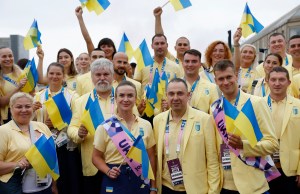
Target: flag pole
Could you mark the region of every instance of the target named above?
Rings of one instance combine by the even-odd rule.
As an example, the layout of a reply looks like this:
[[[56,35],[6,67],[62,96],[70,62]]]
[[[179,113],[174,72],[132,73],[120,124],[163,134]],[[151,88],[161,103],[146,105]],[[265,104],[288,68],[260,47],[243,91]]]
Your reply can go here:
[[[124,162],[125,162],[126,158],[125,156],[124,159],[119,166],[118,169],[120,169]]]
[[[161,6],[161,8],[162,8],[168,4],[169,3],[171,2],[169,1],[166,2],[166,3]]]

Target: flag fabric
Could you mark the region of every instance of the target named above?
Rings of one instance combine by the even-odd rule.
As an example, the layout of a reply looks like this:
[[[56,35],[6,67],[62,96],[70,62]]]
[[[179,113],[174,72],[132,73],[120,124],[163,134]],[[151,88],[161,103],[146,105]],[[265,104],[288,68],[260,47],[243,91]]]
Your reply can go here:
[[[174,7],[175,11],[178,11],[186,8],[192,6],[191,2],[188,0],[169,0],[173,7]]]
[[[254,147],[257,143],[259,141],[263,138],[263,135],[259,127],[255,114],[250,98],[249,98],[245,104],[242,108],[240,112],[236,118],[234,122],[234,124],[239,130],[246,138],[249,142],[252,147]]]
[[[48,99],[45,103],[46,109],[48,113],[50,119],[54,127],[60,130],[69,125],[72,117],[72,112],[64,96],[63,92],[60,92],[60,93],[51,98]]]
[[[122,37],[118,51],[118,52],[122,52],[127,54],[128,58],[128,61],[130,61],[133,56],[133,49],[130,43],[128,38],[125,33],[126,32],[124,32]]]
[[[163,95],[163,94],[160,81],[160,75],[158,70],[156,67],[155,72],[151,86],[149,97],[149,101],[151,102],[154,107],[160,110],[161,108],[161,102]]]
[[[26,65],[21,75],[18,79],[18,81],[26,77],[27,79],[27,81],[23,88],[22,87],[21,91],[24,92],[28,93],[34,90],[36,86],[38,79],[38,73],[36,67],[34,57],[31,61],[29,60]]]
[[[247,2],[243,13],[243,14],[240,26],[242,29],[242,36],[245,38],[252,34],[253,33],[259,33],[264,27],[263,25],[259,23],[257,19],[254,17],[249,8]]]
[[[34,48],[41,44],[42,44],[41,39],[41,34],[38,28],[38,25],[36,20],[34,18],[34,20],[26,36],[25,38],[24,36],[24,42],[23,42],[25,50],[31,50],[29,49]]]
[[[139,163],[142,164],[142,174],[144,179],[150,179],[155,180],[154,176],[150,162],[148,154],[146,149],[141,135],[139,135],[134,142],[127,154],[127,157],[130,158]]]
[[[150,91],[151,89],[149,85],[148,85],[145,87],[144,96],[145,94],[144,98],[146,102],[146,107],[144,111],[145,114],[149,117],[153,116],[154,114],[154,107],[149,101]]]
[[[97,99],[91,103],[90,104],[89,108],[83,115],[81,121],[82,123],[91,135],[94,135],[97,128],[104,120],[104,119],[99,103]]]
[[[162,90],[162,91],[164,98],[166,94],[166,90],[168,85],[168,77],[165,71],[162,72],[164,73],[162,73],[160,82]],[[176,74],[175,75],[176,77]]]
[[[236,125],[235,127],[234,122],[237,117],[239,113],[239,112],[236,107],[233,106],[226,98],[222,97],[223,99],[223,107],[225,115],[225,120],[227,132],[231,133],[235,133],[236,135],[240,135],[239,131],[237,130],[236,129]]]
[[[107,0],[80,0],[81,3],[83,7],[86,6],[89,11],[89,12],[93,11],[98,15],[105,11],[108,7],[110,4],[111,3]]]
[[[134,55],[134,56],[137,62],[137,70],[140,71],[145,67],[154,63],[153,58],[152,58],[150,53],[145,39],[144,39],[137,50],[135,50]]]
[[[55,144],[52,136],[51,136],[47,139],[45,135],[41,135],[41,136],[31,147],[26,153],[25,156],[28,160],[34,169],[40,177],[44,177],[48,174],[50,174],[54,180],[58,179],[60,174],[59,172],[58,161],[55,146]]]

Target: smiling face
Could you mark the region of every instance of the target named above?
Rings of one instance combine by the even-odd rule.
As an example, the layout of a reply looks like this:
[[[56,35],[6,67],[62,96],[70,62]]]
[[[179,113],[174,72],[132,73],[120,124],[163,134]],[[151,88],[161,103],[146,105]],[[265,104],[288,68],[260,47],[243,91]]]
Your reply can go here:
[[[266,59],[263,64],[264,70],[267,76],[269,73],[273,68],[274,67],[279,66],[281,65],[279,60],[278,57],[277,57],[273,55],[269,55]]]
[[[269,45],[270,53],[276,53],[281,55],[285,53],[286,49],[286,42],[283,36],[282,35],[279,35],[275,36],[271,36],[269,40]]]
[[[112,45],[104,44],[100,46],[101,50],[105,52],[105,56],[107,59],[111,59],[114,57],[112,56],[115,51],[113,46]]]
[[[49,69],[47,73],[48,82],[50,86],[53,85],[58,86],[62,85],[64,77],[63,71],[61,67],[56,66],[52,66],[50,67],[49,68]]]
[[[185,74],[185,76],[189,77],[190,76],[196,76],[194,75],[199,74],[199,70],[201,66],[201,64],[199,56],[191,55],[193,54],[186,53],[184,56],[183,65],[182,63]]]
[[[235,74],[233,69],[231,67],[227,67],[224,71],[216,71],[214,72],[215,76],[215,81],[219,88],[223,93],[226,96],[233,96],[236,92],[238,88],[237,83],[237,78]]]
[[[119,75],[124,75],[126,73],[127,67],[127,66],[131,66],[128,63],[128,58],[126,54],[120,52],[115,54],[113,60],[114,68],[114,72]]]
[[[270,88],[271,92],[271,94],[278,95],[285,95],[287,91],[287,89],[291,82],[290,81],[287,77],[286,73],[284,72],[276,72],[274,71],[269,74],[268,84]]]
[[[101,69],[97,69],[91,74],[92,78],[92,82],[93,82],[98,93],[99,92],[105,92],[109,91],[112,87],[113,76],[109,69],[107,68],[99,68]]]
[[[3,48],[1,49],[0,50],[0,67],[3,68],[12,68],[14,63],[14,58],[12,50],[9,48]]]
[[[241,61],[243,66],[244,64],[244,68],[247,68],[251,66],[254,61],[256,56],[255,49],[253,47],[249,46],[244,46],[246,47],[242,48],[241,53]]]
[[[17,124],[21,125],[25,125],[29,124],[30,121],[33,113],[32,102],[26,97],[21,97],[17,99],[11,107],[11,112],[12,116],[16,122]]]
[[[58,56],[58,63],[62,64],[65,68],[66,69],[71,67],[71,64],[73,60],[71,56],[66,52],[62,51],[64,52],[60,52]]]
[[[190,44],[188,39],[181,37],[183,38],[179,38],[176,42],[175,49],[177,53],[177,55],[179,55],[183,56],[184,52],[190,49]]]
[[[119,87],[118,88],[116,92],[116,100],[118,112],[123,111],[132,111],[133,106],[134,107],[136,100],[136,89],[129,85],[123,85]]]
[[[298,61],[300,61],[300,38],[296,38],[289,41],[289,54],[292,56],[293,60]]]
[[[214,67],[214,63],[215,64],[219,61],[223,60],[225,57],[225,49],[224,45],[220,43],[221,44],[217,44],[214,48],[211,55],[210,56],[212,60],[212,64]]]

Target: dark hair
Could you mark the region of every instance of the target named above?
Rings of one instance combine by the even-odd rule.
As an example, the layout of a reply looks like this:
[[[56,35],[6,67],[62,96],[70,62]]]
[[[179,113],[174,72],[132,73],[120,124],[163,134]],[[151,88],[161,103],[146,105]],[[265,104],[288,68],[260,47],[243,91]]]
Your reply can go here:
[[[186,91],[188,91],[188,87],[186,81],[180,78],[173,78],[173,79],[169,81],[168,85],[169,87],[170,83],[183,83],[186,89]]]
[[[271,37],[280,36],[282,36],[285,40],[285,37],[283,33],[276,32],[272,34],[269,36],[269,42],[271,38]]]
[[[232,68],[232,69],[235,73],[235,68],[233,62],[231,60],[225,59],[226,60],[222,60],[218,62],[217,62],[213,68],[213,70],[214,72],[219,71],[225,71],[228,67]]]
[[[186,51],[185,51],[183,56],[185,56],[186,54],[195,55],[193,56],[198,56],[201,63],[201,52],[195,49],[191,49]]]
[[[120,82],[116,88],[115,92],[115,96],[117,96],[118,88],[124,86],[129,86],[133,88],[134,88],[136,97],[137,97],[137,92],[136,87],[132,82],[125,80],[124,80]]]
[[[300,38],[300,35],[296,34],[298,35],[294,35],[288,39],[290,40],[288,41],[295,39]]]
[[[72,53],[69,49],[63,48],[62,48],[58,51],[57,56],[57,63],[59,60],[59,54],[62,52],[64,52],[68,54],[69,56],[70,54],[71,60],[72,58],[69,74],[68,76],[73,76],[77,75],[77,73],[74,63],[74,58]]]
[[[50,64],[47,69],[47,75],[48,73],[49,72],[51,67],[53,66],[61,68],[64,75],[64,66],[61,64],[57,62],[54,62]]]
[[[278,72],[276,73],[282,72],[286,74],[286,77],[289,81],[290,79],[290,78],[288,70],[286,68],[279,66],[275,66],[277,67],[273,67],[271,71],[269,72],[268,77],[270,78],[271,73],[274,72]]]
[[[131,62],[130,65],[132,68],[136,68],[137,64],[135,62]]]
[[[104,38],[100,40],[98,44],[97,48],[101,50],[101,46],[104,45],[112,46],[114,50],[113,55],[112,53],[112,58],[117,51],[116,52],[116,48],[114,42],[109,38]]]
[[[163,34],[155,34],[152,38],[152,44],[154,40],[156,37],[164,37],[167,43],[167,37]]]
[[[17,65],[23,70],[27,64],[29,60],[26,58],[21,58],[23,59],[19,59],[17,62]]]
[[[266,61],[269,56],[274,56],[278,58],[280,64],[278,65],[282,66],[283,60],[281,56],[279,54],[275,53],[268,53],[270,54],[266,55],[264,62]]]

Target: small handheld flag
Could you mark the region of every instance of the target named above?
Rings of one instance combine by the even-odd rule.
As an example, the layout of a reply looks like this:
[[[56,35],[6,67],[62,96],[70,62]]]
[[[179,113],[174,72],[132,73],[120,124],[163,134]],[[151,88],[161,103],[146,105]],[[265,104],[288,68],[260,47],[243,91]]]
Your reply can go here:
[[[259,23],[257,19],[254,17],[249,8],[247,2],[243,13],[243,14],[240,26],[242,29],[242,36],[245,38],[252,34],[253,33],[259,33],[264,27],[263,25]]]
[[[128,38],[125,33],[126,32],[124,32],[122,37],[118,51],[118,52],[122,52],[127,54],[128,58],[128,61],[130,61],[133,56],[133,49],[130,43]]]
[[[192,6],[191,2],[188,0],[169,0],[173,7],[174,7],[175,11],[178,11],[186,8]]]
[[[33,57],[31,61],[29,60],[26,65],[21,75],[18,79],[18,81],[26,77],[27,79],[27,81],[23,88],[22,87],[21,91],[29,93],[30,92],[34,90],[37,82],[38,80],[38,73],[36,67],[34,58]]]
[[[149,65],[153,64],[153,61],[154,62],[148,49],[148,48],[145,38],[140,45],[134,53],[134,56],[137,62],[137,70],[139,71],[143,69],[145,67]]]
[[[110,4],[111,3],[107,0],[80,0],[81,3],[83,7],[86,6],[89,11],[89,12],[93,11],[98,15],[99,15],[107,9]]]
[[[25,50],[31,50],[29,49],[34,48],[41,44],[42,44],[41,39],[41,34],[38,28],[38,25],[36,20],[34,18],[34,20],[25,38],[24,37],[24,42],[23,42]]]

